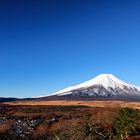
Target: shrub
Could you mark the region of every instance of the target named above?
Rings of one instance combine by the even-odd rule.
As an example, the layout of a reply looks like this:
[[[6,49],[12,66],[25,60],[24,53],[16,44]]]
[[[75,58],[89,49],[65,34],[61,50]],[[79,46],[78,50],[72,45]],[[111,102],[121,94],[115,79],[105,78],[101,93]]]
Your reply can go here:
[[[85,137],[85,139],[94,140],[113,140],[113,133],[108,130],[108,129],[104,127],[99,124],[100,125],[88,123],[85,127],[84,131]]]
[[[140,124],[139,126],[140,112],[139,114],[138,110],[129,108],[122,108],[124,109],[120,109],[118,116],[114,121],[113,124],[114,132],[118,138],[125,139],[123,138],[128,138],[128,136],[134,135],[138,133],[139,131],[140,133]]]

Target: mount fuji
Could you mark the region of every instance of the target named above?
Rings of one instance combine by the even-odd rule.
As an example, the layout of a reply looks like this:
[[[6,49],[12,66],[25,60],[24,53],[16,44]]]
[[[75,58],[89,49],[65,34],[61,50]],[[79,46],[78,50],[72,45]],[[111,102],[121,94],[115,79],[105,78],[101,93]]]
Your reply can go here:
[[[90,80],[85,82],[78,85],[72,86],[57,92],[46,97],[48,97],[61,99],[82,98],[93,98],[93,99],[98,97],[111,98],[133,98],[137,99],[138,97],[140,100],[140,87],[138,87],[134,85],[128,83],[118,78],[111,74],[101,74]]]

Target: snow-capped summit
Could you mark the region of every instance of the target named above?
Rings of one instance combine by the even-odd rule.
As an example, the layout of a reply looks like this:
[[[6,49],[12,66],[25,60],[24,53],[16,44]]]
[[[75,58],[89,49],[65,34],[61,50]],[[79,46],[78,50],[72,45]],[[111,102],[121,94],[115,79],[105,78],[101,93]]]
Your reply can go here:
[[[67,96],[74,97],[81,96],[79,97],[87,96],[91,97],[92,96],[103,96],[107,97],[118,96],[126,96],[124,97],[131,96],[140,96],[140,87],[138,87],[134,85],[128,83],[124,81],[123,81],[111,74],[101,74],[90,80],[75,86],[69,87],[60,91],[57,92],[51,95],[62,96]]]

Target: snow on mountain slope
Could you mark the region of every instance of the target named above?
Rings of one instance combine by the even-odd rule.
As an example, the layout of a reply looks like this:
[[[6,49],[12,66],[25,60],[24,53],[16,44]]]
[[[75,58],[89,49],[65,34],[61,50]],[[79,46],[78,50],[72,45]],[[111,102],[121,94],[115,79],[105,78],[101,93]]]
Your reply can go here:
[[[119,79],[113,75],[111,74],[102,74],[88,81],[75,86],[69,87],[60,91],[57,92],[51,95],[64,96],[68,95],[75,96],[110,96],[136,96],[134,95],[140,96],[140,87],[135,86],[128,83]]]

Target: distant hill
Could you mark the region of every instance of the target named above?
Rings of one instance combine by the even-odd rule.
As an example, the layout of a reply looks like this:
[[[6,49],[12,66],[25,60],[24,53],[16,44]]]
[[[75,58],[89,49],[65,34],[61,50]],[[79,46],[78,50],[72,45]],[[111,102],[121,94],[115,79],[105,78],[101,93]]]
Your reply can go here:
[[[0,97],[0,102],[9,102],[18,100],[18,98],[8,98]]]

